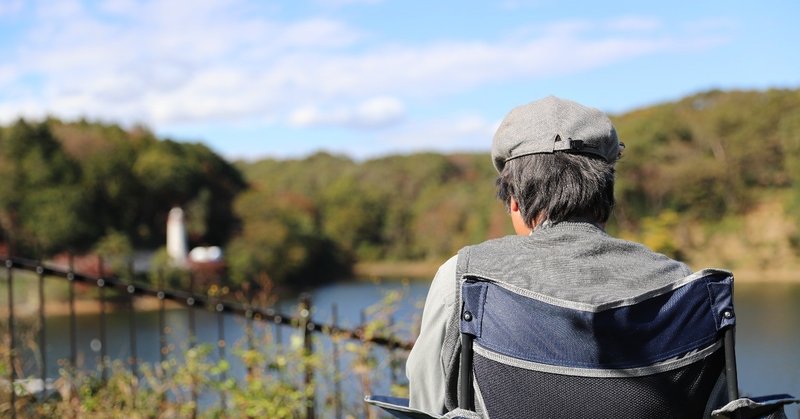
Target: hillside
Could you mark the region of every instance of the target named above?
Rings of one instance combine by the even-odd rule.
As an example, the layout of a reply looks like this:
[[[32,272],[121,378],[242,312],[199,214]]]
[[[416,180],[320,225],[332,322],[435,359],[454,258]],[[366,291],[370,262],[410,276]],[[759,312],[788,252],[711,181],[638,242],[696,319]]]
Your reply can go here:
[[[182,205],[188,214],[191,244],[224,244],[232,281],[242,283],[259,278],[290,286],[305,287],[352,274],[354,265],[376,267],[371,271],[389,275],[395,266],[422,276],[463,246],[512,233],[503,205],[494,198],[495,173],[487,153],[446,155],[430,153],[388,156],[359,162],[343,156],[320,152],[301,159],[229,163],[203,145],[158,138],[145,128],[124,129],[112,124],[85,121],[65,122],[53,118],[40,122],[18,121],[0,129],[0,243],[9,244],[17,254],[39,257],[66,250],[82,251],[110,247],[128,253],[132,247],[156,248],[163,243],[166,212],[174,205]],[[735,269],[740,277],[799,280],[794,273],[800,266],[800,90],[711,91],[612,117],[627,148],[618,166],[617,205],[608,229],[613,234],[642,242],[656,250],[688,262],[694,268],[713,266]]]
[[[237,225],[231,209],[233,198],[246,186],[241,174],[230,164],[203,145],[159,139],[143,127],[125,131],[117,125],[86,121],[66,122],[51,118],[40,122],[18,121],[0,129],[0,241],[10,244],[16,254],[32,257],[44,257],[63,250],[85,252],[104,242],[116,242],[124,247],[158,247],[164,243],[166,216],[171,207],[177,205],[187,208],[191,216],[188,228],[191,240],[197,244],[226,242]]]
[[[800,176],[800,90],[774,90],[766,91],[711,91],[612,117],[627,148],[618,166],[617,207],[608,229],[614,234],[643,242],[658,251],[685,260],[696,269],[709,266],[727,267],[744,273],[772,270],[771,277],[788,277],[798,267]],[[357,163],[346,157],[319,153],[300,160],[267,160],[237,164],[251,184],[252,208],[240,208],[246,226],[250,218],[245,213],[285,205],[285,217],[294,218],[297,233],[326,237],[335,243],[341,259],[363,262],[394,261],[442,261],[465,245],[512,232],[501,204],[493,198],[495,175],[487,153],[483,154],[390,156]],[[385,273],[386,263],[368,263]]]
[[[769,270],[780,271],[767,275],[784,276],[798,268],[798,223],[800,212],[800,90],[771,90],[767,91],[712,91],[685,98],[679,101],[634,111],[615,118],[621,136],[627,144],[626,156],[620,164],[617,192],[620,202],[616,218],[621,234],[637,238],[657,249],[683,258],[695,267],[714,266],[728,267],[742,273]]]

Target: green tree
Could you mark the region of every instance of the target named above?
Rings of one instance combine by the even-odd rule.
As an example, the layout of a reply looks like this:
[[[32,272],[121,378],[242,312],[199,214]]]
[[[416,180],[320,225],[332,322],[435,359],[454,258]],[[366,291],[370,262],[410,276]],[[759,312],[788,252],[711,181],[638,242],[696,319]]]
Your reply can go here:
[[[323,192],[321,201],[322,205],[323,234],[336,242],[347,255],[364,260],[376,259],[383,256],[382,249],[385,245],[381,232],[383,227],[386,201],[374,191],[360,186],[357,175],[347,175],[340,177],[329,187]]]
[[[89,223],[88,210],[80,184],[80,166],[66,155],[46,123],[29,123],[23,120],[19,120],[4,130],[0,142],[0,226],[11,245],[30,255],[39,255],[69,247],[85,245],[92,232],[92,227]]]
[[[316,209],[313,202],[302,196],[286,193],[274,197],[260,190],[252,190],[242,194],[236,201],[236,210],[243,220],[242,230],[231,242],[228,247],[227,256],[233,281],[241,283],[260,277],[267,277],[275,284],[296,288],[312,285],[346,273],[349,265],[344,261],[333,243],[317,232],[315,220]]]

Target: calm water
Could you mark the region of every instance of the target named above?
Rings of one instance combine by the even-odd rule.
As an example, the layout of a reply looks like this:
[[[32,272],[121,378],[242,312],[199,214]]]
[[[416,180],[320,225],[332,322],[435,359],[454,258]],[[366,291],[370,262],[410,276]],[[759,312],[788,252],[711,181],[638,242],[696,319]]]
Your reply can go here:
[[[737,330],[737,346],[740,386],[744,394],[758,395],[778,393],[800,394],[800,284],[736,284]],[[379,285],[367,282],[349,282],[323,287],[311,293],[314,304],[314,321],[330,323],[333,304],[337,306],[340,326],[353,326],[359,325],[363,316],[373,318],[381,314],[366,308],[380,302],[391,291],[401,292],[403,297],[397,304],[394,320],[401,335],[410,336],[413,328],[418,322],[428,283],[423,281],[407,283],[387,281]],[[48,377],[58,377],[58,360],[69,358],[69,316],[51,316],[46,322]],[[158,312],[137,313],[137,354],[145,363],[158,361]],[[124,311],[107,315],[107,354],[113,358],[126,358],[130,355],[129,342],[128,314]],[[77,348],[85,367],[94,367],[98,353],[91,347],[94,340],[96,350],[99,336],[99,315],[83,315],[78,317],[78,335]],[[177,349],[184,345],[188,336],[188,311],[183,309],[166,311],[165,320],[171,331],[168,340]],[[216,314],[195,309],[200,342],[216,342],[218,335],[218,319]],[[225,339],[229,342],[242,341],[242,320],[230,316],[224,316]],[[285,341],[291,340],[292,329],[266,326],[258,333],[275,332]],[[38,375],[38,365],[32,357],[26,364],[29,375]],[[292,312],[295,301],[289,300],[278,303],[281,311]],[[798,407],[791,407],[787,413],[794,418],[798,418]],[[234,363],[232,374],[241,374],[242,367]],[[320,341],[325,350],[330,348],[330,341]],[[401,368],[395,371],[402,381],[403,372]],[[382,383],[378,392],[389,384]],[[384,377],[389,381],[389,371]]]

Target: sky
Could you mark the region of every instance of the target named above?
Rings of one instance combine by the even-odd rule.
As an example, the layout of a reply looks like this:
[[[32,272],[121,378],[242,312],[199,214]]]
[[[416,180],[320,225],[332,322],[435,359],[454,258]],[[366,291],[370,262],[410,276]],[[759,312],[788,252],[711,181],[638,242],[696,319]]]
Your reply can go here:
[[[204,143],[229,159],[299,158],[320,150],[362,159],[397,153],[488,151],[495,128],[510,108],[553,94],[616,114],[711,89],[799,88],[800,84],[800,4],[797,0],[648,2],[644,1],[466,0],[301,0],[279,1],[233,0],[0,0],[0,125],[21,118],[40,119],[51,115],[68,121],[83,118],[129,126],[146,125],[161,138]]]

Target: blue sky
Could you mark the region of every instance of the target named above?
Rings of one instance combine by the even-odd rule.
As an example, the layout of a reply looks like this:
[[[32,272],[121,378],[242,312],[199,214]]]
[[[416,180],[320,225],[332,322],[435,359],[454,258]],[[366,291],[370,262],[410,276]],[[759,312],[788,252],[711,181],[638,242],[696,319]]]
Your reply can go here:
[[[321,149],[358,158],[419,151],[487,151],[496,125],[511,108],[550,94],[566,97],[614,114],[713,88],[732,89],[798,88],[800,84],[800,2],[793,0],[687,2],[506,0],[492,1],[341,0],[275,1],[221,0],[58,0],[0,0],[0,123],[52,115],[68,120],[81,117],[123,124],[146,124],[160,136],[186,141],[202,141],[228,158],[300,157]]]

